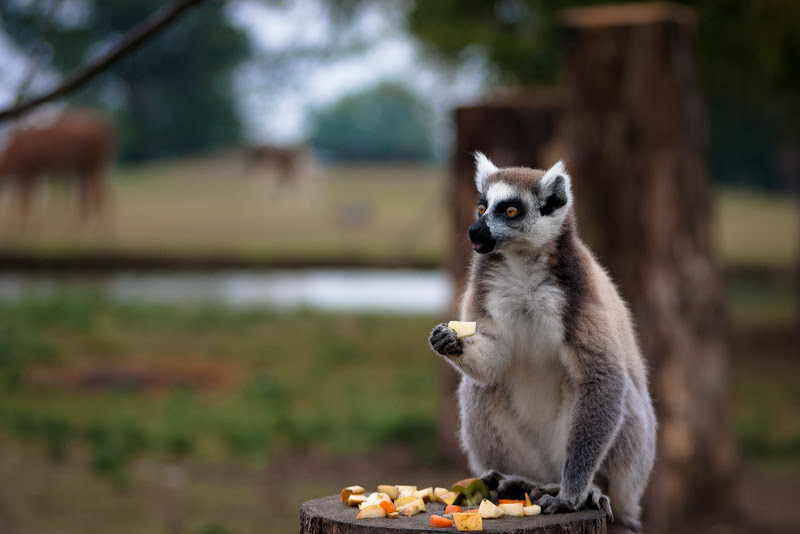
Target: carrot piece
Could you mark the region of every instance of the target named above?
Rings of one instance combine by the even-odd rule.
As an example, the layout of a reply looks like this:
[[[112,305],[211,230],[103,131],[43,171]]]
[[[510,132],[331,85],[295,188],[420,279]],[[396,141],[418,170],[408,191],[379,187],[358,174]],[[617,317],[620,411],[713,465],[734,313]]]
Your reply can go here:
[[[445,509],[444,513],[447,514],[462,512],[462,508],[460,506],[456,505],[447,505]]]
[[[430,519],[430,526],[435,527],[450,527],[454,524],[453,520],[448,519],[444,517],[437,515],[432,515]]]
[[[381,501],[379,504],[384,510],[387,514],[394,512],[396,509],[395,505],[390,501]]]
[[[463,510],[462,513],[479,513],[479,508],[473,508],[475,509]]]
[[[501,499],[499,499],[498,505],[499,504],[511,504],[518,503],[523,504],[524,507],[526,502],[525,500]]]

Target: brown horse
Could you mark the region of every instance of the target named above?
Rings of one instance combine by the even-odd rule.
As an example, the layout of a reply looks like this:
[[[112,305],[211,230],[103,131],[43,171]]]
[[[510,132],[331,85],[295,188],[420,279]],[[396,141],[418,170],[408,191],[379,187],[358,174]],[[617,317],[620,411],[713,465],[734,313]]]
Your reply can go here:
[[[116,144],[114,128],[104,116],[95,111],[84,109],[74,109],[62,113],[56,118],[46,124],[24,126],[16,125],[8,133],[9,137],[4,148],[0,149],[0,182],[15,178],[20,192],[20,211],[24,219],[28,217],[35,182],[44,175],[76,180],[80,197],[80,215],[84,221],[93,214],[100,215],[105,201],[108,170],[114,158]]]

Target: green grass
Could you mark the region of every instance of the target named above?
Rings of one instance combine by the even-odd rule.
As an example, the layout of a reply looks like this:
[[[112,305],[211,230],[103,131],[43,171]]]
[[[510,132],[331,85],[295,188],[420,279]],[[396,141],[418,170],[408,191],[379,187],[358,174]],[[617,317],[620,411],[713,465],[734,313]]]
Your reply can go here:
[[[98,295],[77,293],[41,300],[32,298],[0,306],[0,330],[11,333],[0,347],[3,392],[2,423],[7,433],[43,441],[48,448],[64,448],[56,442],[77,438],[110,457],[107,463],[122,462],[145,449],[162,455],[212,457],[222,451],[228,455],[268,459],[274,451],[315,449],[331,454],[369,450],[381,445],[400,441],[432,452],[435,429],[435,360],[426,348],[426,336],[435,318],[394,318],[363,315],[342,316],[305,313],[236,312],[217,308],[179,308],[116,304]],[[118,379],[105,387],[87,387],[85,373],[99,370]],[[221,384],[206,384],[208,375],[221,379]],[[174,382],[159,386],[165,372]],[[114,466],[97,468],[117,475]]]

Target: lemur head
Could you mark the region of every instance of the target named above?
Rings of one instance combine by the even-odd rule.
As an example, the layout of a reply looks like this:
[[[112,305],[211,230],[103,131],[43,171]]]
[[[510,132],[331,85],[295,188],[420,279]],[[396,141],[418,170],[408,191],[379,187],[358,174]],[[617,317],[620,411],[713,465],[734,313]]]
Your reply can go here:
[[[480,197],[477,208],[477,219],[469,229],[469,237],[476,252],[483,254],[506,248],[538,249],[555,239],[563,232],[563,227],[572,207],[571,181],[562,160],[546,171],[517,167],[499,169],[483,154],[477,151],[475,181]]]

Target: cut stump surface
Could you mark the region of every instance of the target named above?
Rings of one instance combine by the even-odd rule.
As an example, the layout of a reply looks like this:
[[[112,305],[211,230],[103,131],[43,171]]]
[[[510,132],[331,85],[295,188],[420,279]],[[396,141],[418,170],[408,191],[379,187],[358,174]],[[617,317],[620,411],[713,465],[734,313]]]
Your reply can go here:
[[[411,517],[368,519],[356,520],[358,509],[342,503],[339,494],[328,497],[307,501],[300,507],[301,534],[369,534],[403,532],[428,532],[433,533],[456,532],[455,527],[445,528],[430,527],[430,518],[432,514],[443,515],[444,505],[437,503],[427,503],[427,511]],[[504,517],[497,519],[488,519],[483,521],[483,532],[500,532],[510,534],[605,534],[607,530],[605,514],[596,510],[586,510],[572,513],[526,517]]]

